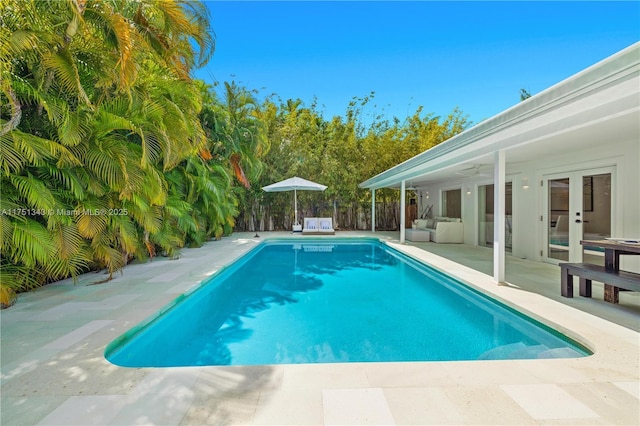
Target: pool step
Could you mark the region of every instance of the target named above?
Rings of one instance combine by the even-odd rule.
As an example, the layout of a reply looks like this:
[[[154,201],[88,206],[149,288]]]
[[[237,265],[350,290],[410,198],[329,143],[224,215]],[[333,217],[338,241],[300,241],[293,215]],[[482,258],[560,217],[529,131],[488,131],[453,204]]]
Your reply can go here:
[[[527,345],[522,342],[519,342],[497,347],[487,351],[480,355],[478,359],[487,360],[514,359],[539,359],[562,358],[574,358],[583,356],[585,355],[569,347],[549,348],[544,345]]]
[[[519,342],[497,347],[487,351],[480,355],[479,359],[488,360],[511,359],[529,359],[542,358],[540,355],[550,351],[550,349],[544,345],[535,345],[529,346],[521,342]],[[546,356],[544,358],[550,358],[554,356]]]
[[[539,354],[538,358],[572,358],[585,356],[577,351],[571,348],[567,347],[558,348],[550,349]]]

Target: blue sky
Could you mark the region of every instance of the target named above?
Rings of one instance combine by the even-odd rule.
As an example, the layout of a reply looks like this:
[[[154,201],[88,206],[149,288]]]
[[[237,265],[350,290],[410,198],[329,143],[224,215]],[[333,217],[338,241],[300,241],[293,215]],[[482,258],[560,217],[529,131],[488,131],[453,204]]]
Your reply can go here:
[[[365,120],[376,114],[404,119],[422,105],[425,112],[445,117],[457,106],[476,124],[519,102],[520,87],[535,94],[624,48],[640,40],[640,2],[339,2],[284,2],[208,1],[213,31],[216,35],[216,52],[207,67],[197,71],[196,76],[210,83],[234,80],[245,87],[259,90],[259,99],[275,93],[282,100],[300,98],[308,107],[316,97],[319,109],[327,120],[336,115],[343,115],[352,97],[364,97],[375,91],[374,98],[365,111]]]

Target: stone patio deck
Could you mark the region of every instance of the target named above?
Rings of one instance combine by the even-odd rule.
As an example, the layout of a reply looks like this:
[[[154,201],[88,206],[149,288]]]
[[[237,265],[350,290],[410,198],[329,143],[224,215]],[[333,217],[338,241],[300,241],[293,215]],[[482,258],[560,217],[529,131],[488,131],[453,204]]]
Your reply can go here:
[[[253,233],[239,233],[196,249],[185,249],[180,260],[157,259],[147,264],[131,265],[107,284],[87,285],[104,277],[93,273],[82,276],[75,284],[69,279],[21,296],[16,306],[1,312],[1,398],[0,425],[103,425],[302,424],[525,424],[640,425],[640,301],[638,293],[622,293],[620,305],[605,304],[594,282],[594,299],[562,299],[559,295],[559,267],[507,257],[507,286],[496,286],[483,271],[491,251],[466,246],[419,243],[408,245],[390,242],[395,247],[459,278],[476,288],[570,335],[594,350],[594,356],[575,359],[390,363],[362,363],[236,367],[122,368],[110,364],[103,356],[105,345],[226,264],[234,260],[268,236],[290,236],[286,233],[261,233],[261,239],[253,239]],[[337,232],[336,236],[373,236],[369,233]],[[398,233],[375,233],[391,242]]]

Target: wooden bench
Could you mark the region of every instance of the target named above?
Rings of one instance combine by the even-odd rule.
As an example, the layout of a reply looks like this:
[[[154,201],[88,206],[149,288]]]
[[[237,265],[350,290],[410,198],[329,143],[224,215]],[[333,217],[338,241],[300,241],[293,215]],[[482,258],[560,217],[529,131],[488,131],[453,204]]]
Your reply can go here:
[[[603,266],[581,263],[560,263],[561,271],[561,295],[569,298],[573,297],[573,276],[579,276],[579,295],[585,297],[591,297],[592,293],[592,280],[605,283],[605,292],[604,297],[605,301],[613,303],[618,303],[619,299],[619,288],[634,291],[640,291],[640,274],[626,271],[612,271],[606,270]]]

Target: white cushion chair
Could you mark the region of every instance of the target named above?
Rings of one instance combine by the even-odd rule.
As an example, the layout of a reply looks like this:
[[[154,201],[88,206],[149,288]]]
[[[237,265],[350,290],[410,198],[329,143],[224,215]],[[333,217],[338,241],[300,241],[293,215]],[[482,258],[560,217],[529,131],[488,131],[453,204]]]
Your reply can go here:
[[[326,235],[334,235],[335,231],[332,226],[332,218],[319,218],[318,223],[319,221],[319,234]]]
[[[312,234],[316,234],[316,236],[319,232],[319,223],[318,218],[314,217],[308,217],[304,219],[304,226],[302,231],[303,235]]]

